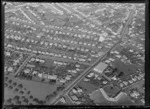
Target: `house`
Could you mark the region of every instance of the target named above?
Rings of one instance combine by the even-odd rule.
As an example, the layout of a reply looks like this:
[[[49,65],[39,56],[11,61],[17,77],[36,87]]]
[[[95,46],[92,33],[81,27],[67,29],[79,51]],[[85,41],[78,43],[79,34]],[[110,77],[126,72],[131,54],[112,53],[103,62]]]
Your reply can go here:
[[[48,79],[48,74],[43,74],[43,78]]]
[[[128,82],[127,81],[123,81],[123,84],[127,86],[128,84]]]
[[[107,67],[108,65],[102,62],[101,62],[94,68],[94,72],[95,71],[99,73],[102,73]]]
[[[48,79],[56,80],[57,79],[57,75],[48,75]]]
[[[32,74],[35,75],[39,72],[36,71],[33,71]]]
[[[78,87],[77,90],[79,93],[83,92],[83,90],[82,89]]]
[[[64,83],[68,80],[65,79],[60,79],[59,82]]]
[[[109,64],[111,61],[109,60],[104,61]]]
[[[122,83],[120,83],[120,87],[123,87],[125,85]]]
[[[63,103],[66,103],[66,101],[64,97],[63,97],[59,100]]]
[[[42,78],[42,73],[38,73],[38,77]]]
[[[81,101],[75,101],[77,102],[73,102],[78,105],[81,104]]]
[[[84,81],[89,81],[89,79],[85,78],[84,77]]]
[[[71,95],[71,99],[74,101],[77,101],[79,99],[75,96],[77,95],[73,95],[72,97]]]
[[[133,81],[135,82],[137,79],[136,78],[132,78]]]
[[[132,84],[134,82],[132,80],[128,80],[130,81],[128,82]]]
[[[73,73],[77,73],[77,71],[75,70],[70,71]]]
[[[65,78],[66,80],[70,80],[70,77],[66,76]]]
[[[103,37],[99,37],[99,41],[102,42],[106,39]]]
[[[79,67],[81,66],[77,64],[74,66]]]
[[[103,84],[107,84],[107,81],[103,81]]]
[[[25,68],[24,73],[28,74],[26,73],[30,73],[30,69],[26,69]]]
[[[30,67],[31,68],[36,66],[32,64],[31,64],[27,64],[26,67]]]
[[[110,61],[114,61],[116,59],[110,58],[109,59]]]
[[[10,52],[6,52],[6,56],[10,56],[11,55]]]
[[[9,67],[7,70],[8,72],[12,72],[13,71],[13,67]]]
[[[121,58],[121,55],[116,55],[117,58]]]
[[[73,93],[77,93],[77,90],[73,88],[72,91]]]

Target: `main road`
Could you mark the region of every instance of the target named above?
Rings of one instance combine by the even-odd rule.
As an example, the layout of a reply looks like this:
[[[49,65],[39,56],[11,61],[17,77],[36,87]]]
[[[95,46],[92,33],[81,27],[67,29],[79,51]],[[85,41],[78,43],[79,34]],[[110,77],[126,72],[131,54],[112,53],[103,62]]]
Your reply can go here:
[[[108,53],[112,50],[122,42],[122,39],[126,34],[128,27],[129,24],[131,23],[133,15],[134,15],[134,10],[131,10],[130,15],[129,13],[128,19],[124,28],[122,31],[121,35],[120,36],[120,40],[115,44],[102,56],[94,63],[80,75],[69,85],[68,84],[68,88],[67,86],[63,91],[59,93],[53,101],[51,101],[50,105],[51,103],[51,105],[55,105],[60,98],[65,94],[69,92],[76,84],[84,78],[84,76],[88,74],[98,63],[106,57]]]

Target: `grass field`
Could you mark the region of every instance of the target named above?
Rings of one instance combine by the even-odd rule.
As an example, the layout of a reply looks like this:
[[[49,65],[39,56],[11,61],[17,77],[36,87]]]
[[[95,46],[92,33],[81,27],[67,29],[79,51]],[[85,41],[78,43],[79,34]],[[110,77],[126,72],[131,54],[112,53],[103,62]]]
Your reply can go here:
[[[12,79],[13,81],[19,83],[17,84],[22,84],[24,88],[25,88],[30,91],[32,92],[30,94],[34,97],[38,98],[40,100],[44,100],[47,95],[52,93],[56,90],[57,86],[57,85],[44,84],[42,83],[33,81],[25,80],[17,79],[19,78],[10,77],[11,81]],[[13,95],[14,93],[9,92],[6,90],[5,92],[4,90],[5,96],[5,98],[13,97]]]
[[[82,87],[82,88],[86,94],[88,94],[92,92],[97,89],[97,87],[88,82],[81,81],[78,85],[78,86]]]
[[[109,100],[105,99],[100,90],[96,90],[96,91],[90,94],[90,98],[93,100],[94,100],[95,103],[99,105],[133,105],[133,104],[129,97],[125,95],[120,98],[117,102],[107,101]]]

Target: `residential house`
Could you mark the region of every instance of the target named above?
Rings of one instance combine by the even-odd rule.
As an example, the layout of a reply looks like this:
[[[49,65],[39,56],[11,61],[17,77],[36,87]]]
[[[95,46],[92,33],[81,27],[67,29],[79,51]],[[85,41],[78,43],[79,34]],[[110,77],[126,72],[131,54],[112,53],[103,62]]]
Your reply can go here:
[[[30,73],[30,69],[26,69],[25,68],[24,73],[28,74],[26,73]]]
[[[13,67],[9,67],[7,70],[8,72],[12,72],[14,70]]]
[[[77,101],[78,99],[76,95],[72,95],[74,96],[71,96],[71,98],[73,101]]]
[[[64,83],[68,80],[65,79],[60,79],[59,82]]]

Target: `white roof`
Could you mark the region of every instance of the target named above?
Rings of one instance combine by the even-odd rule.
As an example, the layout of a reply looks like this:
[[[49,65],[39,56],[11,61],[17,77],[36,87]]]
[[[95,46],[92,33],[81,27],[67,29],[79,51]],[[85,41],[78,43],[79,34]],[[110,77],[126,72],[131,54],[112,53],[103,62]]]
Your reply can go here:
[[[100,73],[101,73],[106,69],[108,65],[102,62],[101,62],[93,69],[96,71]]]
[[[74,89],[72,89],[73,93],[74,93],[78,92]]]
[[[48,79],[57,79],[57,75],[48,75]]]
[[[38,76],[41,77],[42,77],[42,73],[38,73]]]
[[[60,81],[61,83],[65,83],[67,81],[65,79],[61,79]]]
[[[32,74],[37,74],[38,72],[37,71],[33,71]]]
[[[14,68],[10,67],[9,66],[8,71],[12,71],[13,69]]]
[[[29,73],[30,71],[30,69],[25,69],[24,71],[25,73]]]
[[[70,97],[74,100],[78,100],[78,98],[74,95]]]

